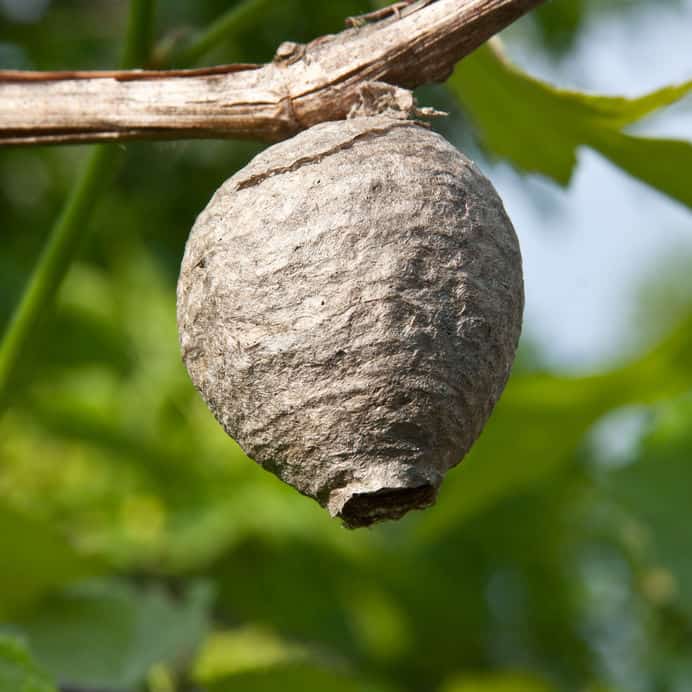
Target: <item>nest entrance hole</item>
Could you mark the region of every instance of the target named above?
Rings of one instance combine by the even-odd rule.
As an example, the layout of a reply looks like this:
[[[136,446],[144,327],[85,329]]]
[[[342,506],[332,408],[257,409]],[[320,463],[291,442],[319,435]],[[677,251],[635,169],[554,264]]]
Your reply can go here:
[[[373,492],[355,493],[344,505],[339,515],[348,528],[366,527],[381,520],[398,519],[409,511],[415,509],[423,509],[433,504],[437,493],[437,488],[429,484],[425,484],[416,487],[390,488],[384,488]]]

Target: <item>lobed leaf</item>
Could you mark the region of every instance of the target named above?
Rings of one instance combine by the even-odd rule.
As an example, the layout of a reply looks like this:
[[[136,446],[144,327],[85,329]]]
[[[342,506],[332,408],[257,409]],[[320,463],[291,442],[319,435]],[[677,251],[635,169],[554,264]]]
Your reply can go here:
[[[687,174],[692,168],[692,146],[691,142],[633,136],[623,131],[625,127],[660,109],[677,101],[692,91],[692,81],[665,87],[637,98],[602,96],[558,88],[529,75],[510,63],[501,51],[499,42],[494,39],[461,62],[448,82],[449,87],[470,114],[485,145],[494,153],[509,160],[520,169],[545,175],[564,185],[569,182],[576,165],[578,147],[588,146],[598,151],[620,168],[692,208],[692,187],[687,182]]]

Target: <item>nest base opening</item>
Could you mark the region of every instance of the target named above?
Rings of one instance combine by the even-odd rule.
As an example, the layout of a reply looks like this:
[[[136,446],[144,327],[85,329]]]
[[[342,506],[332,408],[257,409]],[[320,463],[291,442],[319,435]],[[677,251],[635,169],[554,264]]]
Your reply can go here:
[[[350,499],[345,503],[338,515],[348,528],[357,528],[366,527],[383,520],[398,519],[411,510],[418,509],[423,509],[433,504],[437,493],[437,488],[429,483],[411,488],[385,488],[372,492],[354,493]]]

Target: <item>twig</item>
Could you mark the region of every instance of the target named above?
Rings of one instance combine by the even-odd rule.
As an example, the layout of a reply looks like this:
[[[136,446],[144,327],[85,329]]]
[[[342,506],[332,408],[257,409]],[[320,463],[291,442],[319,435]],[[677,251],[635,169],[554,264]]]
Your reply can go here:
[[[379,21],[392,15],[398,19],[401,17],[401,10],[411,5],[416,0],[401,0],[385,7],[364,14],[345,18],[345,23],[347,27],[359,27],[370,22]],[[426,0],[428,4],[435,0]]]
[[[136,71],[49,73],[0,71],[0,144],[17,145],[125,140],[130,139],[247,138],[271,141],[286,138],[318,122],[344,118],[358,102],[363,87],[375,81],[410,89],[426,83],[445,81],[457,61],[544,0],[421,0],[401,10],[400,18],[394,17],[335,35],[322,37],[306,45],[287,43],[280,46],[272,63],[261,66],[234,65],[207,71]]]

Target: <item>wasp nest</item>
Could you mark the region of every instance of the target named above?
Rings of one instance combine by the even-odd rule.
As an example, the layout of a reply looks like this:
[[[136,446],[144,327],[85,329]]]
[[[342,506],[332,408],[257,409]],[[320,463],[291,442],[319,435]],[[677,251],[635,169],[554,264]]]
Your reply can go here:
[[[444,139],[416,122],[375,116],[321,124],[262,152],[221,186],[196,222],[187,243],[178,288],[178,319],[183,358],[194,383],[223,427],[257,463],[321,504],[351,527],[364,526],[433,504],[445,472],[461,460],[480,433],[507,381],[519,336],[523,303],[521,260],[515,232],[493,187],[474,165]]]

